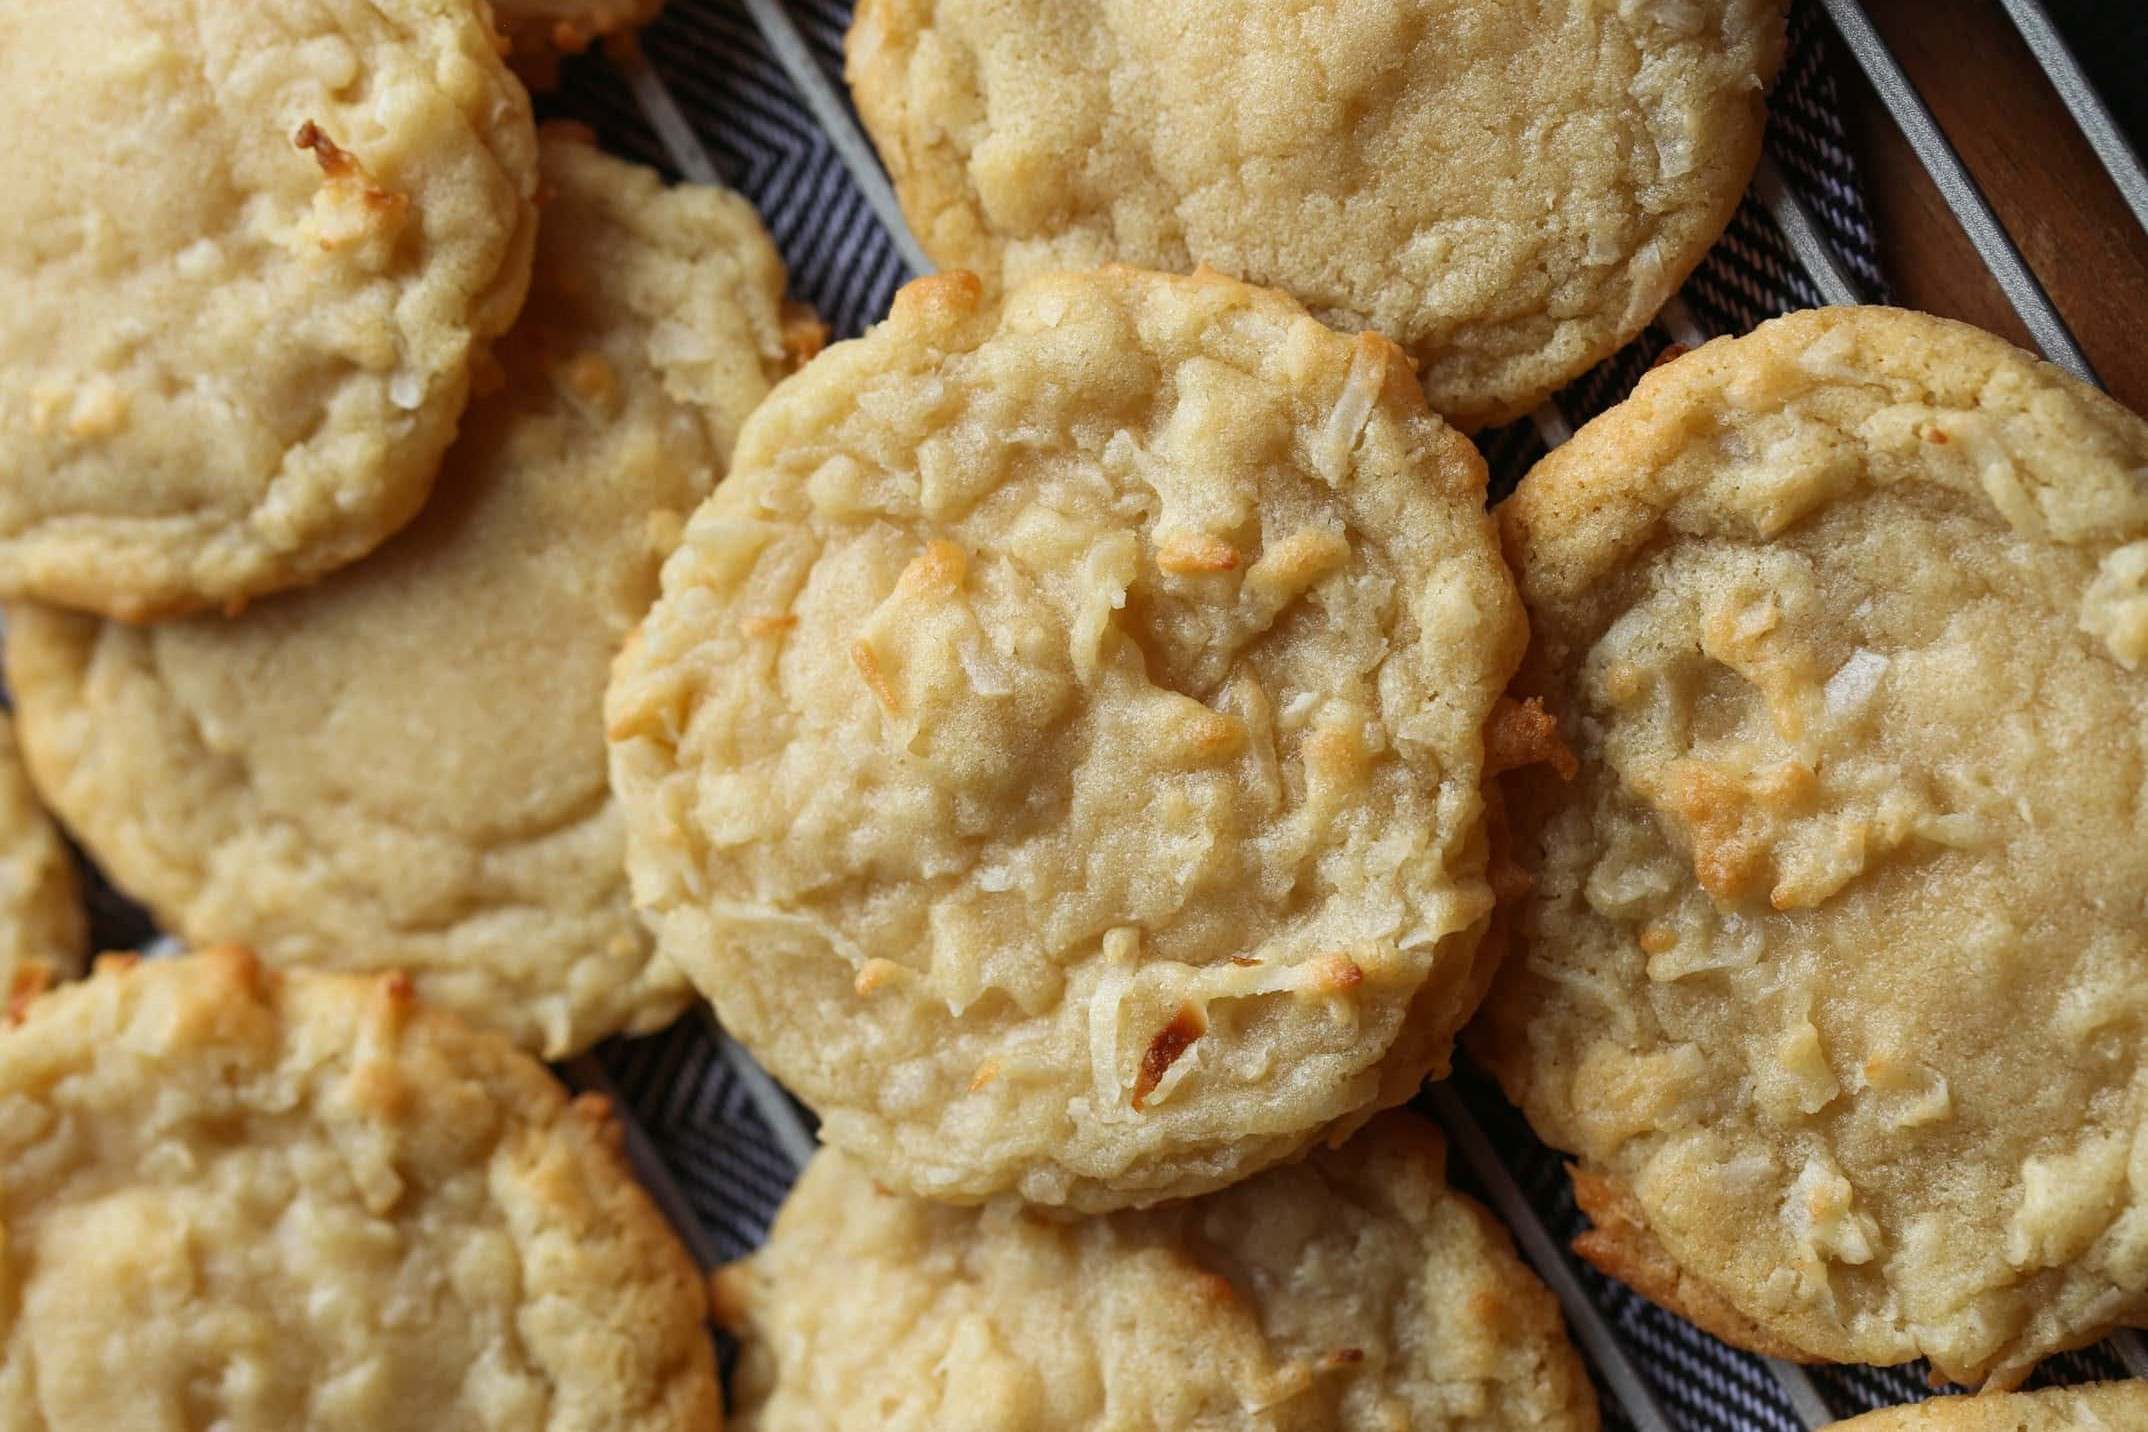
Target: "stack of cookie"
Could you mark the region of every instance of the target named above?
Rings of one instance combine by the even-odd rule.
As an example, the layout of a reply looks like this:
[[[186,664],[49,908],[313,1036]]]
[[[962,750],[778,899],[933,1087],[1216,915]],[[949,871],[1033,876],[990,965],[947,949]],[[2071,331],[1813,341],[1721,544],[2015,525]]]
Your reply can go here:
[[[1446,1185],[1439,1135],[1401,1107],[1468,1042],[1574,1169],[1594,1263],[1731,1342],[1792,1359],[1907,1361],[2006,1390],[2043,1357],[2148,1314],[2148,424],[1985,334],[1884,309],[1809,312],[1677,359],[1540,466],[1495,517],[1470,429],[1521,413],[1637,333],[1715,239],[1751,173],[1784,18],[1771,0],[1536,11],[1440,0],[1343,7],[1046,0],[865,0],[850,38],[856,98],[939,276],[912,283],[870,334],[826,351],[745,202],[606,158],[583,132],[535,126],[523,82],[648,5],[503,3],[507,56],[479,0],[135,0],[0,17],[12,225],[0,229],[0,594],[27,781],[0,776],[12,1028],[0,1034],[0,1422],[10,1426],[715,1428],[721,1420],[703,1282],[627,1172],[602,1101],[569,1100],[537,1062],[666,1023],[694,997],[819,1115],[824,1142],[760,1255],[715,1277],[713,1312],[741,1339],[733,1417],[756,1428],[1595,1428],[1595,1399],[1553,1303],[1485,1212]],[[59,844],[30,783],[109,875],[200,955],[79,968],[85,939]],[[2148,1396],[2133,1387],[1941,1405],[1894,1427],[2131,1425]]]

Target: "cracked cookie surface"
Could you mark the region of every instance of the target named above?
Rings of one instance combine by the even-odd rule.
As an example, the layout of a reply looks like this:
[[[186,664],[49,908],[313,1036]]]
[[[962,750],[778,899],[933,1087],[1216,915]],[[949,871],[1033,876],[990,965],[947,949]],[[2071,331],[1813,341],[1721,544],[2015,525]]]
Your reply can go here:
[[[535,224],[536,143],[527,97],[506,70],[473,0],[279,0],[235,6],[206,0],[72,0],[69,4],[11,7],[0,21],[0,186],[11,212],[0,234],[0,591],[137,620],[225,606],[315,579],[376,547],[421,507],[467,401],[470,365],[513,319],[526,289]]]
[[[849,37],[847,74],[912,228],[933,260],[1015,285],[1044,271],[1116,261],[1181,272],[1202,264],[1292,293],[1334,327],[1379,330],[1411,354],[1435,409],[1469,427],[1515,418],[1637,334],[1718,237],[1743,193],[1759,153],[1765,87],[1782,58],[1785,6],[1777,0],[1518,7],[1493,0],[1410,0],[1282,6],[1231,0],[862,0]]]
[[[685,1002],[686,984],[656,960],[628,896],[620,815],[607,790],[601,707],[609,660],[655,594],[659,566],[687,516],[716,484],[745,415],[790,364],[781,263],[746,201],[720,189],[663,186],[656,175],[548,129],[542,167],[550,195],[529,308],[499,350],[503,385],[476,401],[427,511],[380,552],[313,588],[262,601],[234,620],[212,615],[141,628],[23,603],[11,608],[7,655],[28,759],[43,791],[116,882],[192,943],[242,942],[273,963],[405,969],[425,996],[556,1058],[615,1031],[653,1028]]]
[[[735,1034],[823,1115],[823,1133],[897,1186],[964,1201],[1004,1191],[1094,1211],[1217,1187],[1405,1099],[1446,1056],[1489,971],[1477,948],[1490,905],[1480,789],[1486,717],[1524,641],[1517,604],[1482,507],[1485,470],[1470,444],[1429,413],[1402,357],[1380,338],[1336,335],[1283,296],[1224,279],[1109,271],[1044,279],[993,305],[965,273],[906,287],[886,324],[819,357],[754,414],[728,481],[695,517],[664,573],[664,595],[617,665],[606,708],[638,905]]]
[[[1476,1203],[1446,1187],[1439,1134],[1412,1114],[1384,1115],[1345,1145],[1199,1199],[1068,1223],[1047,1221],[1009,1202],[963,1210],[887,1192],[841,1152],[824,1149],[808,1166],[759,1254],[716,1275],[716,1313],[742,1340],[733,1424],[749,1432],[812,1432],[829,1427],[1057,1432],[1140,1426],[1162,1432],[1365,1432],[1406,1427],[1423,1432],[1595,1432],[1595,1399],[1549,1293],[1516,1258],[1507,1236]]]
[[[481,1432],[703,1432],[721,1422],[701,1277],[627,1169],[609,1107],[592,1095],[571,1101],[543,1068],[499,1038],[418,1004],[401,979],[271,971],[234,949],[148,962],[110,956],[88,980],[42,995],[0,1035],[0,1216],[8,1297],[0,1315],[0,1423],[31,1432],[147,1427],[384,1432],[451,1427]]]
[[[1538,879],[1521,912],[1519,947],[1488,1007],[1485,1052],[1545,1138],[1580,1155],[1589,1197],[1611,1216],[1590,1255],[1735,1340],[1827,1360],[1894,1363],[1922,1355],[1953,1379],[2013,1385],[2038,1358],[2148,1314],[2148,604],[2148,423],[1988,334],[1928,316],[1865,308],[1796,314],[1664,366],[1527,477],[1501,519],[1534,632],[1519,688],[1560,712],[1579,775],[1521,774],[1511,794],[1519,857]]]

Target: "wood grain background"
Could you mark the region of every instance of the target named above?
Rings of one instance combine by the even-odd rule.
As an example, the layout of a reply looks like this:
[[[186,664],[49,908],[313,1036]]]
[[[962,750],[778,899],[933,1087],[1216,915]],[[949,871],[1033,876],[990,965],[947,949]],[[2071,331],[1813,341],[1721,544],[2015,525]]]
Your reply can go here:
[[[1866,0],[1868,11],[2114,396],[2148,413],[2148,236],[2138,225],[1997,0]],[[1971,321],[2029,347],[2029,338],[1914,154],[1852,60],[1843,55],[1838,78],[1853,149],[1863,163],[1884,265],[1897,303]],[[2046,0],[2097,87],[2139,146],[2148,121],[2148,7],[2131,0]]]

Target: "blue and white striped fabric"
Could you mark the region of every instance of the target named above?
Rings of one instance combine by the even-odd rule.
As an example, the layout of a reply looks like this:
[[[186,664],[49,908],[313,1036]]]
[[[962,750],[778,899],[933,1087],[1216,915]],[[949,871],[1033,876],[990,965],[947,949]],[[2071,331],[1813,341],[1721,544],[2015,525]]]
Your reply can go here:
[[[894,291],[911,273],[883,180],[859,140],[839,74],[849,0],[675,0],[638,48],[574,60],[542,110],[592,125],[607,148],[681,177],[720,178],[756,203],[789,265],[794,294],[814,305],[839,338],[856,335],[884,312]],[[1554,1262],[1539,1266],[1571,1295],[1569,1315],[1597,1370],[1607,1427],[1645,1432],[1796,1432],[1859,1412],[1930,1395],[1924,1367],[1793,1369],[1730,1349],[1595,1273],[1563,1250],[1581,1224],[1557,1155],[1540,1144],[1486,1081],[1464,1069],[1442,1095],[1421,1102],[1454,1133],[1456,1181],[1494,1204]],[[631,1116],[646,1175],[705,1260],[734,1259],[757,1245],[795,1172],[810,1120],[702,1016],[647,1039],[614,1042],[565,1071],[573,1081],[610,1088]],[[1727,234],[1659,325],[1569,388],[1538,418],[1481,436],[1499,495],[1562,433],[1618,401],[1668,345],[1744,330],[1771,315],[1822,301],[1764,204],[1749,196]],[[1864,199],[1839,117],[1829,51],[1832,34],[1816,2],[1795,6],[1790,57],[1774,97],[1768,153],[1866,299],[1886,298]],[[2031,1385],[2124,1376],[2129,1361],[2145,1372],[2136,1338],[2051,1360]],[[105,948],[139,945],[153,934],[132,907],[100,887],[94,906]],[[1486,1159],[1474,1168],[1468,1153],[1479,1130]]]

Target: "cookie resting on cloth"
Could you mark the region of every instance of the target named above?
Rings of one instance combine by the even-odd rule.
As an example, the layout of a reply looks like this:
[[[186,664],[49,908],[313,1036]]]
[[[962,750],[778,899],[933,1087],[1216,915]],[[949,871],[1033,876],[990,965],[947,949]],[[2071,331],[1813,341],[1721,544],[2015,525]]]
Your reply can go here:
[[[0,1312],[0,1423],[23,1432],[105,1432],[121,1428],[217,1428],[229,1432],[433,1432],[710,1432],[722,1421],[700,1275],[626,1167],[610,1108],[595,1095],[571,1100],[543,1068],[498,1037],[418,1004],[402,979],[272,971],[235,949],[162,960],[108,957],[88,980],[40,996],[0,1037],[0,1217],[8,1298]]]
[[[1182,272],[1202,264],[1292,293],[1335,327],[1379,330],[1417,363],[1434,409],[1470,428],[1519,416],[1635,336],[1724,231],[1760,155],[1765,87],[1782,60],[1783,0],[1541,6],[1490,0],[1375,0],[1279,5],[1257,0],[861,0],[848,41],[848,72],[860,112],[889,170],[910,225],[934,261],[1016,284],[1043,271],[1117,261]]]
[[[492,15],[509,47],[509,60],[513,68],[531,84],[547,88],[555,82],[560,59],[580,53],[605,37],[628,34],[655,19],[665,0],[491,0]]]
[[[1575,1191],[1599,1224],[1580,1246],[1600,1266],[1732,1340],[1785,1357],[1891,1364],[1923,1356],[1950,1379],[2013,1387],[2039,1358],[2148,1317],[2148,423],[2088,387],[1983,332],[1930,316],[1867,307],[1796,313],[1667,364],[1528,475],[1501,517],[1535,642],[1517,687],[1559,714],[1580,774],[1517,773],[1510,795],[1518,858],[1537,877],[1483,1030],[1485,1055],[1546,1140],[1579,1156]]]
[[[621,816],[608,791],[600,706],[611,656],[655,595],[659,567],[686,518],[717,483],[744,416],[790,363],[782,265],[746,201],[714,187],[664,187],[654,172],[604,156],[566,131],[547,131],[542,162],[548,196],[530,307],[499,350],[504,378],[474,405],[436,496],[418,520],[380,552],[309,590],[262,601],[245,612],[138,628],[26,603],[12,606],[6,654],[28,763],[42,791],[112,879],[192,944],[243,943],[273,964],[407,970],[424,996],[555,1058],[617,1031],[653,1028],[685,1003],[687,984],[657,960],[628,897]]]
[[[1432,1125],[1399,1112],[1376,1120],[1347,1144],[1198,1199],[1069,1222],[1043,1217],[1010,1201],[960,1209],[887,1192],[841,1152],[825,1149],[811,1161],[759,1254],[716,1275],[715,1312],[743,1344],[734,1384],[734,1425],[746,1432],[816,1432],[846,1426],[899,1432],[1087,1432],[1132,1427],[1183,1432],[1596,1432],[1596,1401],[1550,1294],[1517,1259],[1507,1236],[1478,1205],[1444,1185],[1444,1146]]]
[[[2126,1382],[2013,1394],[1943,1398],[1874,1412],[1836,1424],[1836,1432],[2128,1432],[2148,1425],[2148,1383]]]
[[[81,973],[88,947],[87,920],[71,857],[50,817],[41,806],[22,765],[11,717],[0,713],[0,1003],[32,994],[58,978]]]
[[[897,1187],[960,1201],[1006,1192],[1094,1211],[1200,1192],[1229,1182],[1406,1099],[1438,1067],[1490,974],[1477,949],[1490,906],[1480,787],[1486,718],[1524,645],[1520,615],[1483,506],[1484,466],[1469,443],[1429,413],[1400,353],[1375,335],[1338,336],[1284,296],[1213,275],[1184,278],[1117,269],[1041,279],[997,306],[967,273],[914,282],[866,338],[834,347],[777,390],[748,423],[731,473],[664,568],[663,596],[616,666],[607,704],[614,788],[628,809],[630,874],[663,953],[701,986],[732,1033],[823,1116],[823,1134]]]
[[[472,364],[515,317],[527,285],[535,224],[536,141],[527,97],[503,65],[476,0],[69,0],[6,6],[0,20],[0,187],[8,202],[0,233],[0,596],[39,598],[132,621],[220,607],[312,581],[372,550],[421,508],[468,399]]]

